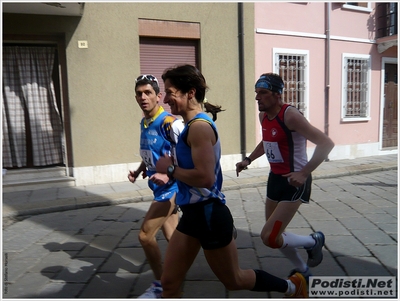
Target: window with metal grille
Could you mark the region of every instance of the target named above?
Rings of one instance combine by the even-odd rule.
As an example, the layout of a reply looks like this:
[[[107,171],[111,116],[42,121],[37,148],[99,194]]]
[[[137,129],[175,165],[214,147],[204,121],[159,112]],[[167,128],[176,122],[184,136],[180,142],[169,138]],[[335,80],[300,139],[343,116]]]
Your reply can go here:
[[[369,102],[370,70],[370,56],[358,56],[343,55],[343,97],[342,118],[352,120],[364,119],[369,117]]]
[[[377,3],[376,14],[377,39],[388,36],[396,35],[398,30],[398,15],[397,11],[398,3]]]
[[[283,101],[294,106],[300,110],[304,115],[306,110],[306,96],[305,98],[306,86],[305,74],[306,68],[306,60],[305,55],[299,54],[277,54],[278,73],[282,78],[285,84],[282,96]]]

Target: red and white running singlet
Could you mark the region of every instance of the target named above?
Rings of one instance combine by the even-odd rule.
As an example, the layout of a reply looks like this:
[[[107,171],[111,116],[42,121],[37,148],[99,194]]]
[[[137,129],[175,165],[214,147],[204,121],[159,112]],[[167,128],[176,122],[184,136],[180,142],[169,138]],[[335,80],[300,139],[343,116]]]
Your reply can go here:
[[[269,120],[266,113],[264,114],[262,122],[262,131],[264,151],[270,164],[271,170],[274,174],[284,174],[295,171],[299,171],[308,162],[306,150],[306,138],[294,131],[289,130],[284,123],[284,116],[286,111],[290,105],[284,104],[275,119]]]

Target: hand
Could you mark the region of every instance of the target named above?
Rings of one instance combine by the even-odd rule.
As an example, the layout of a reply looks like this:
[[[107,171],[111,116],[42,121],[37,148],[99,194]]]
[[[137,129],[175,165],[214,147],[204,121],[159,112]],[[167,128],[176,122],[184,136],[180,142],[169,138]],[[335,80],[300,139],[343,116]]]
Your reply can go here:
[[[308,176],[304,174],[300,171],[296,172],[292,172],[287,174],[282,175],[282,176],[287,178],[289,182],[289,184],[295,187],[299,187],[303,185],[305,182]]]
[[[166,174],[168,166],[173,165],[173,158],[166,154],[164,154],[164,156],[159,158],[156,164],[156,170],[159,174],[160,173]]]
[[[139,175],[141,173],[137,173],[135,172],[130,170],[128,176],[129,181],[132,183],[134,183]]]
[[[155,173],[148,179],[153,182],[157,185],[159,186],[164,185],[168,183],[170,179],[169,178],[166,174],[159,173]]]
[[[240,172],[246,168],[249,164],[248,164],[249,162],[247,160],[243,160],[243,161],[236,163],[236,173],[238,178]]]

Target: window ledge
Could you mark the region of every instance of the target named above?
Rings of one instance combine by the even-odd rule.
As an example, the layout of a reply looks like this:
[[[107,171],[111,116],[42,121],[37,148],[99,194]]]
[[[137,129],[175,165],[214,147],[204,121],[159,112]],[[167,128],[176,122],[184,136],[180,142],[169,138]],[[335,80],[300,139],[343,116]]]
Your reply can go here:
[[[371,117],[362,117],[356,118],[354,117],[350,118],[342,117],[341,120],[343,122],[361,122],[370,121],[371,119]]]
[[[372,9],[367,7],[363,7],[352,5],[344,4],[343,3],[342,8],[345,9],[356,11],[371,13],[372,11]]]

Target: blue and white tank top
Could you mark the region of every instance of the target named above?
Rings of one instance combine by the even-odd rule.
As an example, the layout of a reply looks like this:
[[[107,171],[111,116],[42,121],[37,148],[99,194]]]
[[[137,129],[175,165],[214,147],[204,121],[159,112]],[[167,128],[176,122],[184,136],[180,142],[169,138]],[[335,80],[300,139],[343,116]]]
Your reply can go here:
[[[177,195],[176,203],[179,205],[184,205],[196,203],[207,200],[211,198],[216,198],[225,204],[225,196],[221,191],[223,179],[221,167],[220,165],[221,149],[220,141],[215,123],[212,120],[206,113],[199,113],[191,120],[186,124],[178,140],[176,150],[178,166],[185,169],[193,169],[194,167],[191,154],[191,149],[186,142],[189,129],[191,124],[195,121],[202,120],[200,121],[209,123],[216,135],[217,141],[213,147],[215,156],[215,168],[214,166],[215,181],[213,185],[210,189],[190,186],[183,182],[177,180],[178,184],[179,192]]]
[[[150,120],[142,119],[141,124],[140,155],[146,166],[146,174],[149,177],[156,173],[156,163],[163,154],[175,155],[175,148],[178,137],[183,128],[182,122],[172,115],[164,111],[164,110],[161,106],[160,108],[154,117]],[[148,181],[148,187],[152,190],[157,201],[168,201],[178,189],[176,181],[170,181],[169,183],[160,186],[151,181]]]

